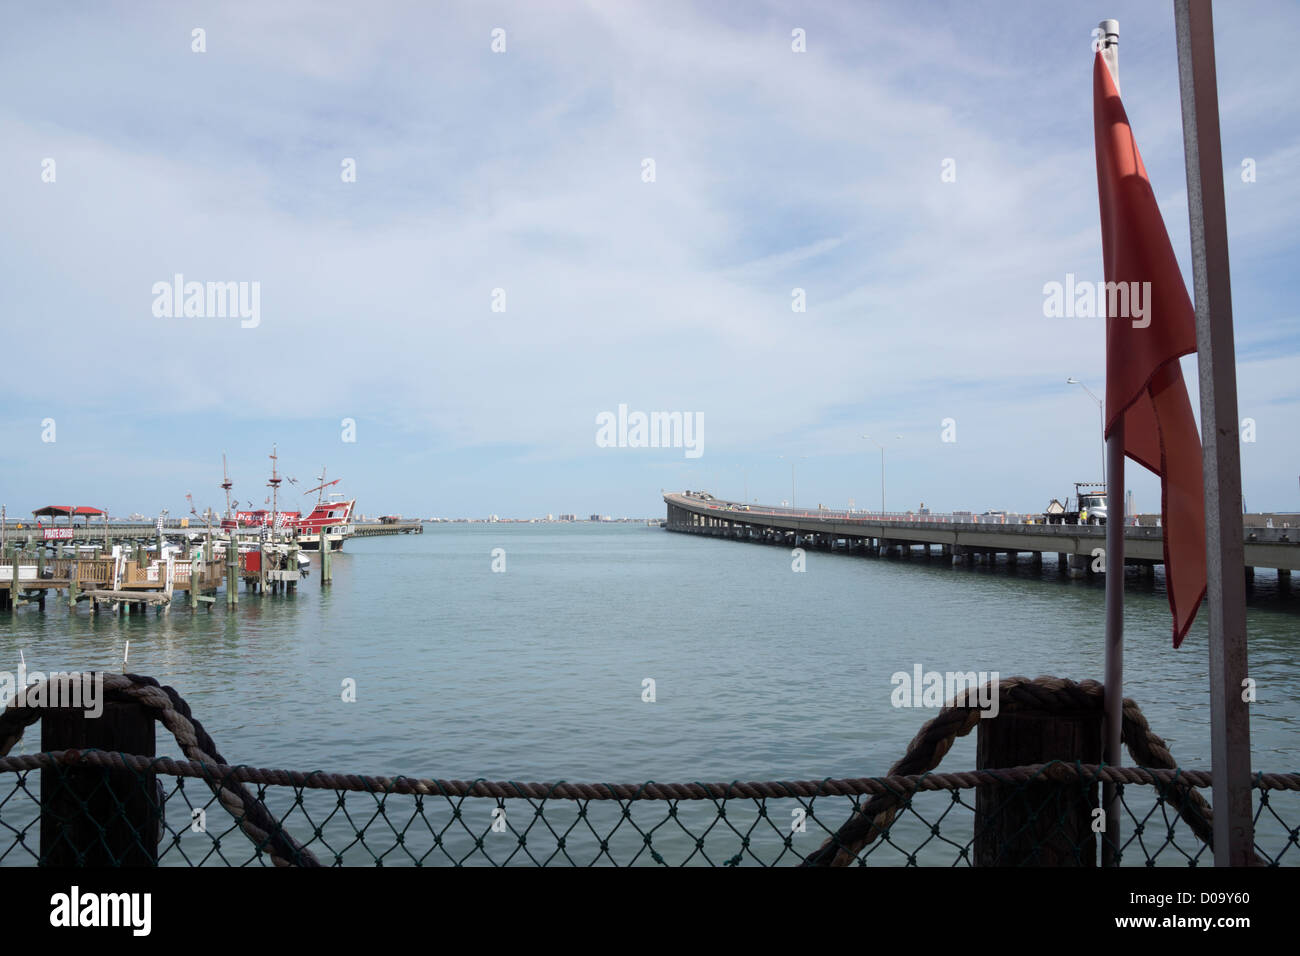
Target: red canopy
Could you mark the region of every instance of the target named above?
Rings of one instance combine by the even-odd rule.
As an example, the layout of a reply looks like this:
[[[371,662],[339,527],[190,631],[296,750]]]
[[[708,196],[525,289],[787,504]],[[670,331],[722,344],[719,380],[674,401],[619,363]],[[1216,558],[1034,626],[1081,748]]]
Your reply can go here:
[[[88,516],[107,514],[103,510],[87,506],[58,506],[50,505],[32,512],[33,516],[40,517],[48,516],[53,517]]]

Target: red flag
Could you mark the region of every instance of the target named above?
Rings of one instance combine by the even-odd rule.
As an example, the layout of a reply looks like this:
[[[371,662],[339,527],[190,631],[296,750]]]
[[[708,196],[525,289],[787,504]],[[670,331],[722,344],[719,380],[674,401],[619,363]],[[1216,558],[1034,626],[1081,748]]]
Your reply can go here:
[[[1206,593],[1206,547],[1201,444],[1178,359],[1196,351],[1195,315],[1115,82],[1100,52],[1094,62],[1094,122],[1105,276],[1107,283],[1123,283],[1130,295],[1119,294],[1100,297],[1111,302],[1107,308],[1106,437],[1123,416],[1126,455],[1161,477],[1163,544],[1167,591],[1173,618],[1173,645],[1180,646]],[[1135,292],[1142,308],[1135,308]]]

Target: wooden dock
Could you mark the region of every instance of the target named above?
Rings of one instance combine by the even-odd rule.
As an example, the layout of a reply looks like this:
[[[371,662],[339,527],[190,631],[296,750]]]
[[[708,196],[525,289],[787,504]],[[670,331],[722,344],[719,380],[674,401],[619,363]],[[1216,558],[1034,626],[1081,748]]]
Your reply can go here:
[[[47,557],[43,546],[30,551],[9,546],[0,557],[0,610],[12,611],[25,605],[44,609],[51,594],[64,600],[70,609],[84,602],[93,614],[105,608],[115,612],[135,613],[150,607],[166,611],[177,599],[192,609],[217,603],[219,592],[224,591],[227,606],[237,605],[240,581],[246,593],[295,591],[304,574],[297,566],[296,549],[285,551],[268,548],[242,552],[227,549],[210,561],[174,557],[166,561],[152,559],[140,548],[133,557],[119,546],[117,556],[75,557]],[[328,576],[323,574],[322,583],[328,583]]]

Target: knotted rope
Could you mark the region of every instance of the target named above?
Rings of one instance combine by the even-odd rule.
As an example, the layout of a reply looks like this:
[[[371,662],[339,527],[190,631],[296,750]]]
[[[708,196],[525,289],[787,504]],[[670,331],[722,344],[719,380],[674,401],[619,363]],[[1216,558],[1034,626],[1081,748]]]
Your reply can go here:
[[[142,705],[170,731],[187,758],[208,768],[225,766],[227,762],[183,698],[171,686],[162,686],[153,678],[141,675],[104,673],[103,680],[105,701],[130,702]],[[229,777],[204,774],[203,778],[216,797],[255,846],[266,849],[276,866],[320,866],[312,853],[289,835],[260,800],[254,797],[242,783],[232,781]],[[43,708],[18,704],[16,699],[0,715],[0,757],[5,756],[22,737],[26,727],[40,719]],[[27,696],[39,699],[51,699],[54,679],[48,679],[25,689]],[[58,676],[59,681],[82,680],[83,674]]]
[[[924,774],[936,768],[956,740],[979,725],[982,711],[977,701],[990,699],[993,690],[998,691],[999,713],[1034,712],[1099,712],[1103,709],[1104,687],[1097,681],[1078,682],[1044,675],[1032,680],[1018,676],[992,682],[966,695],[966,704],[950,704],[922,727],[907,747],[906,754],[891,767],[889,776]],[[909,804],[914,788],[905,792],[874,795],[831,837],[805,859],[802,866],[844,866],[850,864],[863,848],[887,831],[898,812]],[[1135,763],[1144,768],[1174,770],[1178,768],[1164,740],[1153,732],[1135,701],[1125,697],[1122,709],[1122,740]],[[1197,837],[1213,848],[1212,810],[1207,802],[1187,781],[1176,779],[1166,784],[1178,799],[1177,812]]]

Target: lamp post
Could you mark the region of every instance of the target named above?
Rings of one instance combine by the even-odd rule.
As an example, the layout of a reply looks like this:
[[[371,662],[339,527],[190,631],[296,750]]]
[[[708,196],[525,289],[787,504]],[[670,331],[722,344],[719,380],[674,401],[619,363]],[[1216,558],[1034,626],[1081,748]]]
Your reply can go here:
[[[796,497],[795,493],[796,485],[796,460],[806,460],[807,456],[802,456],[792,457],[788,459],[783,455],[778,457],[782,460],[789,460],[791,464],[792,474],[792,492],[790,502],[790,506],[793,511],[796,507]]]
[[[885,446],[877,442],[868,435],[861,435],[862,439],[869,441],[879,449],[881,453],[881,515],[883,519],[885,512]],[[901,440],[902,435],[896,435],[896,440]]]
[[[1106,481],[1106,469],[1105,446],[1104,402],[1085,385],[1073,377],[1069,377],[1065,383],[1079,385],[1098,404],[1099,412],[1099,417],[1102,435],[1102,475],[1103,485]]]

